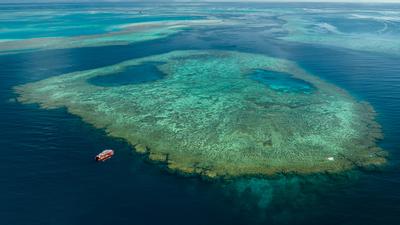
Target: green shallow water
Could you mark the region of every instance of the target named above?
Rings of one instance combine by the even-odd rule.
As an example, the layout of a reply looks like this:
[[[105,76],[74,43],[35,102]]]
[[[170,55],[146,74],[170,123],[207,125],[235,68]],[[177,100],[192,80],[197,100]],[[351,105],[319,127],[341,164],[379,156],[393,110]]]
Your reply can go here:
[[[336,172],[358,167],[369,167],[385,163],[385,152],[376,145],[376,141],[381,138],[380,126],[374,121],[375,113],[367,103],[358,102],[343,90],[308,73],[291,61],[261,55],[230,51],[174,51],[169,53],[131,60],[106,67],[66,74],[16,87],[16,91],[20,94],[19,100],[26,103],[38,103],[45,108],[66,107],[71,113],[79,116],[96,127],[106,129],[109,135],[125,139],[134,146],[137,152],[147,154],[150,160],[163,163],[171,170],[186,174],[196,174],[210,178],[252,175],[273,175],[277,173],[297,173]],[[129,84],[118,86],[95,86],[89,80],[123,72],[128,68],[157,62],[156,68],[165,74],[164,78],[149,82]],[[249,74],[257,70],[271,71],[277,74],[290,74],[295,81],[312,85],[314,92],[283,92],[250,78]]]

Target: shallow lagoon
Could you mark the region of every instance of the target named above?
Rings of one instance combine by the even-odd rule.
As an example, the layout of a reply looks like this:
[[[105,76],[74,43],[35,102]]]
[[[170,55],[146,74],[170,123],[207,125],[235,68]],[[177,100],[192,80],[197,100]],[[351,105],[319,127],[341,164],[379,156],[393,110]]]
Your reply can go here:
[[[256,70],[249,74],[250,78],[265,85],[274,90],[287,93],[294,92],[301,93],[310,94],[316,89],[313,85],[303,80],[294,78],[291,74],[279,72],[274,72],[263,70]]]
[[[390,165],[398,161],[399,109],[399,89],[396,75],[399,71],[398,58],[376,54],[282,42],[258,40],[255,34],[248,36],[239,29],[204,34],[205,30],[189,32],[170,38],[133,45],[50,51],[1,57],[2,93],[1,124],[6,133],[1,143],[9,148],[3,149],[4,171],[14,169],[14,173],[2,173],[0,177],[4,180],[2,200],[11,204],[1,204],[2,220],[14,224],[36,223],[41,224],[88,224],[94,221],[93,215],[106,208],[112,211],[96,223],[126,224],[134,221],[139,223],[158,224],[162,221],[166,224],[248,224],[255,223],[288,224],[295,222],[299,224],[336,224],[346,221],[350,224],[397,224],[398,212],[395,206],[399,204],[398,187],[399,169],[394,166],[380,172],[355,172],[334,176],[317,175],[313,176],[279,176],[272,179],[245,179],[226,184],[200,182],[195,179],[184,179],[161,172],[156,166],[143,163],[139,156],[130,154],[131,149],[125,144],[106,137],[104,133],[82,123],[78,118],[69,116],[64,110],[39,110],[35,105],[21,105],[9,100],[15,97],[10,89],[16,85],[45,79],[51,76],[112,65],[126,60],[188,48],[204,49],[213,48],[256,52],[289,59],[297,62],[307,70],[345,89],[358,99],[369,101],[379,113],[378,120],[383,126],[385,138],[380,144],[391,152]],[[105,145],[120,150],[116,159],[100,167],[89,160]],[[220,41],[219,36],[230,37],[234,32],[237,36]],[[252,43],[237,39],[237,37],[247,37]]]

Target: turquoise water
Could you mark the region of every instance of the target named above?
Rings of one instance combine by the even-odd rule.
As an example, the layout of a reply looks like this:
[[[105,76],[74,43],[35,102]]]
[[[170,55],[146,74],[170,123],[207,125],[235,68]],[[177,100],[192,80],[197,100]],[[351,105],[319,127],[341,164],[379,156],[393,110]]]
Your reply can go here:
[[[131,25],[136,23],[151,22],[172,21],[187,20],[202,19],[202,17],[190,16],[144,16],[139,14],[130,16],[122,16],[119,14],[104,13],[98,14],[84,14],[72,13],[74,14],[60,15],[50,15],[40,19],[37,18],[29,20],[25,17],[19,21],[3,19],[2,24],[2,31],[0,35],[0,39],[22,39],[29,38],[52,37],[62,37],[88,35],[101,34],[111,31],[117,31],[121,29],[116,25],[122,25],[127,24]]]
[[[0,14],[1,28],[0,39],[20,39],[50,37],[66,37],[86,35],[103,34],[108,32],[121,30],[120,25],[129,25],[146,22],[180,21],[201,19],[205,16],[177,15],[157,15],[159,14],[152,15],[153,10],[149,11],[143,8],[112,8],[101,6],[95,6],[85,5],[87,6],[70,5],[58,7],[49,7],[42,5],[0,5],[1,15]],[[30,10],[33,6],[33,11]]]
[[[329,17],[321,20],[318,22],[330,24],[335,27],[336,27],[339,32],[358,33],[373,33],[381,31],[384,32],[386,24],[385,21],[368,20],[364,19],[346,18],[339,19],[334,17],[335,18],[329,18]],[[388,29],[393,31],[397,29],[395,29]],[[396,24],[396,23],[393,24],[394,28]]]
[[[250,74],[250,78],[258,82],[267,86],[273,90],[286,93],[290,93],[292,92],[299,93],[310,94],[316,89],[313,85],[301,79],[293,78],[291,74],[281,72],[277,72],[262,70],[256,70]]]
[[[128,45],[120,45],[86,48],[36,51],[0,56],[0,126],[2,130],[0,141],[2,156],[0,160],[0,215],[2,223],[7,224],[153,224],[326,224],[398,225],[400,211],[400,167],[399,141],[400,131],[400,59],[396,52],[380,52],[287,41],[278,38],[287,33],[282,30],[272,31],[283,22],[272,15],[263,15],[264,20],[256,16],[257,23],[265,22],[263,27],[250,27],[246,25],[215,27],[197,27],[166,38]],[[255,53],[292,60],[306,70],[345,89],[358,99],[370,102],[378,113],[378,121],[382,126],[386,138],[378,144],[390,152],[388,167],[377,171],[354,171],[337,175],[279,176],[264,179],[246,178],[230,182],[208,182],[195,178],[181,177],[165,172],[160,165],[146,163],[141,156],[131,152],[132,148],[122,140],[109,138],[104,131],[95,128],[68,113],[65,109],[51,110],[40,109],[37,105],[22,105],[15,101],[16,96],[12,88],[16,85],[23,84],[70,72],[82,71],[119,63],[126,60],[179,50],[208,49],[231,50]],[[246,8],[299,10],[303,8],[314,9],[314,17],[322,17],[322,22],[327,10],[340,11],[339,22],[343,12],[349,14],[356,10],[377,11],[386,14],[400,11],[400,6],[396,5],[274,4],[214,4],[201,6],[179,5],[160,7],[157,12],[186,11],[203,11],[224,18],[241,17],[235,13]],[[28,14],[51,10],[73,11],[78,8],[87,12],[99,7],[91,5],[42,4],[38,5],[1,5],[0,10],[11,10]],[[257,79],[268,88],[276,82],[283,83],[287,90],[300,90],[308,86],[299,80],[294,80],[287,74],[274,74],[281,79],[277,81],[263,71]],[[115,157],[103,164],[95,164],[92,157],[104,148],[116,149]],[[123,73],[105,79],[96,85],[118,85],[136,82]],[[158,79],[157,73],[150,67],[133,68]],[[122,7],[118,4],[101,5],[101,8],[111,12]],[[144,5],[127,4],[121,8],[140,8]],[[41,36],[53,35],[45,30],[40,30]],[[373,20],[362,26],[373,26],[377,23]],[[253,19],[253,15],[243,20],[249,23]],[[354,27],[358,29],[369,32],[369,28]],[[140,76],[139,81],[148,79]],[[391,33],[396,36],[395,28]]]

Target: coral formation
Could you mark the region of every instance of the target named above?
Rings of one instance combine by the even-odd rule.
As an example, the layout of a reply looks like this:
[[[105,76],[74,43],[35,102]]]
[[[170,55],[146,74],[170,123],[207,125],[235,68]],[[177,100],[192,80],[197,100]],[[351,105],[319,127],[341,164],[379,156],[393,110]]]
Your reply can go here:
[[[55,49],[79,48],[86,47],[93,47],[115,45],[123,45],[165,38],[194,27],[211,26],[211,25],[218,26],[222,24],[221,20],[203,19],[196,19],[198,20],[176,21],[162,21],[144,22],[119,26],[116,31],[112,30],[106,33],[87,35],[59,37],[46,37],[22,39],[17,39],[5,40],[0,38],[0,55],[7,54],[12,54],[29,51]]]
[[[0,54],[11,54],[26,51],[48,49],[61,49],[70,48],[91,47],[113,45],[121,45],[134,43],[143,41],[147,41],[166,37],[177,33],[188,27],[181,25],[166,26],[165,24],[159,24],[157,25],[140,25],[121,31],[107,33],[105,34],[89,35],[74,37],[63,37],[41,38],[35,38],[23,40],[13,40],[0,42]]]
[[[334,26],[328,23],[318,21],[317,19],[324,20],[328,19],[329,17],[320,16],[315,18],[308,16],[298,16],[288,15],[279,17],[279,18],[287,22],[281,27],[287,31],[288,34],[279,38],[283,40],[303,43],[314,44],[350,49],[358,51],[365,51],[388,54],[398,55],[400,51],[400,42],[396,35],[390,35],[382,33],[378,30],[364,33],[362,32],[341,32]],[[385,21],[384,25],[389,24],[394,25],[390,32],[397,32],[399,24],[391,21]],[[376,21],[373,19],[365,19],[364,23],[369,23],[369,28],[374,26],[370,24]],[[344,23],[351,24],[356,24],[357,22],[352,21],[352,18],[348,18]],[[338,21],[341,17],[333,17]],[[358,26],[353,26],[352,29],[355,30]],[[348,15],[341,15],[345,17]]]
[[[294,63],[286,60],[255,54],[227,51],[213,51],[178,51],[127,61],[111,66],[66,74],[16,87],[20,102],[29,103],[38,103],[44,108],[66,107],[70,113],[80,116],[85,121],[99,128],[104,128],[111,136],[123,138],[133,145],[139,153],[147,154],[150,160],[165,163],[170,170],[188,174],[198,174],[209,178],[254,175],[272,175],[278,173],[296,173],[303,174],[319,172],[337,172],[357,167],[369,167],[385,163],[385,152],[376,145],[377,139],[382,138],[380,127],[374,120],[375,114],[371,106],[357,101],[345,91],[306,72]],[[148,82],[128,84],[116,86],[98,86],[88,81],[96,77],[117,74],[130,67],[156,62],[155,66],[166,75],[161,79]],[[313,92],[292,91],[280,91],[251,78],[251,74],[257,70],[264,70],[276,75],[290,74],[293,79],[303,81],[313,87]]]

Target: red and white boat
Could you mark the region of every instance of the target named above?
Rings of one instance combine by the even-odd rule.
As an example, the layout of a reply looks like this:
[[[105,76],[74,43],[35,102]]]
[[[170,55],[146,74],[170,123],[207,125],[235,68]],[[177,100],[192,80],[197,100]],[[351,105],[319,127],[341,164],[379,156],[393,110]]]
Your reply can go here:
[[[95,160],[99,162],[100,160],[101,162],[105,161],[110,158],[114,155],[114,151],[110,149],[109,149],[102,151],[102,152],[97,155],[96,154]]]

